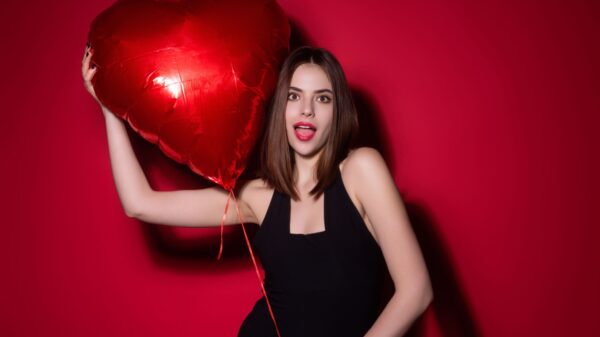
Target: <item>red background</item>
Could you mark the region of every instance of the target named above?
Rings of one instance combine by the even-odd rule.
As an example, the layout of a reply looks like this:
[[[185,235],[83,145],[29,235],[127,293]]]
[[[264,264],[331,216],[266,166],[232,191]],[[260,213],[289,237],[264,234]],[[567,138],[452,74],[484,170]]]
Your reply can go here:
[[[293,22],[296,43],[306,43],[329,48],[343,64],[366,121],[370,143],[383,151],[408,208],[432,277],[436,298],[412,332],[413,336],[589,336],[597,325],[599,294],[598,211],[599,171],[600,9],[594,1],[388,1],[279,1]],[[112,1],[5,2],[0,15],[2,91],[1,233],[0,336],[235,336],[239,325],[261,292],[238,225],[226,230],[224,260],[215,262],[219,239],[217,229],[181,229],[144,223],[125,217],[113,185],[102,113],[82,87],[80,64],[90,21]],[[158,189],[202,187],[203,181],[168,159],[133,134],[135,148],[152,185]]]

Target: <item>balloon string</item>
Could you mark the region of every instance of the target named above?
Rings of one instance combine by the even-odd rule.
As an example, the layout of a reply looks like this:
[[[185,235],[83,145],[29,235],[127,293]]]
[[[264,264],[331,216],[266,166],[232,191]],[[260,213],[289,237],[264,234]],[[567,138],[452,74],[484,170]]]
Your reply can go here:
[[[230,195],[233,199],[239,221],[242,226],[244,236],[255,268],[256,273],[258,277],[262,292],[263,292],[269,311],[271,317],[275,327],[278,337],[281,337],[279,329],[269,300],[266,291],[264,287],[264,283],[261,278],[259,270],[248,238],[245,228],[244,222],[242,218],[241,213],[238,206],[237,200],[232,190],[230,190]]]
[[[223,247],[223,242],[224,222],[225,222],[228,211],[229,206],[232,194],[233,194],[230,189],[230,192],[228,196],[224,212],[221,220],[220,227],[220,246],[217,258],[219,261],[222,255]]]

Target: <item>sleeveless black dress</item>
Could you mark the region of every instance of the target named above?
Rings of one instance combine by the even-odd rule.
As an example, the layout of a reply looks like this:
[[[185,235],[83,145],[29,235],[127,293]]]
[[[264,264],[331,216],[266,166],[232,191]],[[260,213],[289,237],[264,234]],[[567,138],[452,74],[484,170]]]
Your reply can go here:
[[[252,245],[265,270],[265,287],[282,337],[317,337],[324,336],[363,337],[377,318],[381,309],[380,294],[385,268],[385,261],[380,249],[346,191],[339,170],[336,180],[324,193],[324,211],[325,231],[307,234],[291,234],[289,226],[291,201],[288,195],[274,191],[264,221],[252,240]],[[264,297],[261,297],[240,326],[238,337],[278,337]]]

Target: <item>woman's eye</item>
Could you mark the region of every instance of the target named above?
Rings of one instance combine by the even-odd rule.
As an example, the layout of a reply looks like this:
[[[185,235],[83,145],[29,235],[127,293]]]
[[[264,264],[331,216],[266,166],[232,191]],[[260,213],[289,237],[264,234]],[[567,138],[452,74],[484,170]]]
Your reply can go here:
[[[295,93],[289,93],[288,96],[288,100],[297,100],[299,98],[297,94]]]
[[[320,102],[323,103],[327,103],[331,102],[331,98],[329,96],[323,95],[325,96],[320,96],[316,99]]]

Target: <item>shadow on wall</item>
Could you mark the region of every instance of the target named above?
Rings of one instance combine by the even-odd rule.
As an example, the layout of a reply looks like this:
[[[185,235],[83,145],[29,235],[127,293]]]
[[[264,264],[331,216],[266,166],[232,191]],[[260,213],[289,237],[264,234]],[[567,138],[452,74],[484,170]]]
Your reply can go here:
[[[393,162],[389,160],[392,156],[388,145],[390,142],[385,132],[382,122],[381,112],[378,110],[374,101],[368,93],[362,90],[352,87],[351,89],[353,98],[358,112],[359,126],[360,133],[356,145],[358,147],[367,146],[377,149],[386,160],[388,167],[392,172],[394,171]]]
[[[435,230],[436,226],[428,214],[431,214],[422,205],[404,202],[410,221],[423,253],[430,275],[435,298],[427,311],[433,311],[443,337],[477,337],[482,336],[476,326],[465,296],[454,272],[442,241]],[[385,159],[391,171],[394,172],[393,163],[391,154],[388,144],[392,144],[386,135],[381,112],[368,93],[353,88],[353,94],[359,115],[360,133],[357,146],[369,146],[377,149]],[[393,294],[394,290],[393,282],[388,273],[382,291],[382,303],[387,303]],[[420,318],[405,335],[409,337],[424,336],[423,322]]]
[[[407,212],[423,253],[428,269],[432,283],[434,299],[427,311],[433,312],[442,337],[481,337],[480,330],[476,323],[462,287],[459,283],[448,254],[443,242],[435,230],[435,224],[426,208],[419,204],[406,203]],[[422,336],[423,325],[417,322],[406,336],[413,337]]]

